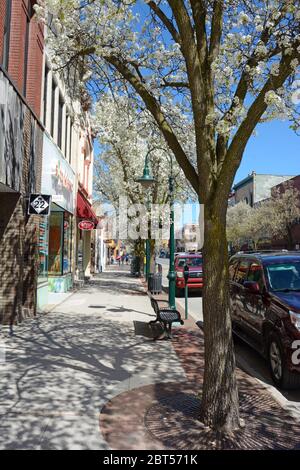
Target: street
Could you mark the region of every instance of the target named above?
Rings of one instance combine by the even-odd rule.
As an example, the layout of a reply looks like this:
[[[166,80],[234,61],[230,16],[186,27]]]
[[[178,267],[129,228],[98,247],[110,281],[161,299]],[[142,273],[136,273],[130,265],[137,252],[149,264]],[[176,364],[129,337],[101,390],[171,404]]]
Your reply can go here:
[[[261,382],[269,387],[273,394],[297,416],[300,418],[300,390],[285,391],[276,389],[272,381],[266,360],[257,352],[243,341],[236,337],[235,338],[235,342],[237,365],[247,372],[261,381]],[[189,292],[188,307],[189,314],[197,322],[203,322],[202,303],[202,298],[201,293],[195,291],[193,292]],[[163,286],[168,287],[168,281],[167,277],[169,264],[169,259],[163,258],[158,258],[156,262],[162,265],[163,279]],[[183,309],[185,309],[185,297],[176,297],[176,303]]]

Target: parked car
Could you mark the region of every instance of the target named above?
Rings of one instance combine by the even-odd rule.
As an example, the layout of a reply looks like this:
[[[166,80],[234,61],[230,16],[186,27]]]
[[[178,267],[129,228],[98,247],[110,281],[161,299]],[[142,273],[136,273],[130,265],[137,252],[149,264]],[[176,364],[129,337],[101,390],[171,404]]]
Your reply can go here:
[[[300,387],[300,271],[300,254],[288,252],[270,252],[268,253],[238,253],[231,258],[229,271],[230,277],[231,312],[233,332],[265,356],[268,362],[272,378],[277,387],[285,389]]]
[[[188,289],[202,289],[203,287],[202,255],[196,254],[190,254],[184,253],[182,254],[178,254],[175,259],[176,285],[176,296],[180,296],[183,292],[185,287],[184,272],[184,266],[187,264],[189,268]]]

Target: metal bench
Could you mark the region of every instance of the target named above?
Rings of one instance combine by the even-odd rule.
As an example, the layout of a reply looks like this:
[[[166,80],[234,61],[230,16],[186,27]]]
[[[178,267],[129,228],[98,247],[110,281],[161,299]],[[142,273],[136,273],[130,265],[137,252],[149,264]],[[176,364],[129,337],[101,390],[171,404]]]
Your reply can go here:
[[[167,301],[163,300],[157,300],[152,297],[150,297],[152,307],[156,315],[156,319],[149,322],[150,325],[154,324],[159,321],[163,328],[163,335],[159,335],[158,337],[154,338],[154,340],[161,339],[172,339],[172,323],[177,322],[181,323],[182,326],[184,323],[179,312],[174,309],[170,309]],[[159,308],[158,302],[166,303],[168,307]]]

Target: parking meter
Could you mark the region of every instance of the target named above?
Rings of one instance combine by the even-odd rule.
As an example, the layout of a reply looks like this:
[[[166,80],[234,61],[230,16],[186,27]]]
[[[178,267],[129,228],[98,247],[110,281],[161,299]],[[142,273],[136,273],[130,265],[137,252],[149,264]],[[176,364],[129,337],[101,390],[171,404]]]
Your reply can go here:
[[[185,283],[185,319],[189,318],[188,317],[188,287],[189,271],[189,267],[186,263],[184,266],[184,271],[183,271]]]
[[[187,264],[185,264],[184,267],[184,274],[185,284],[187,284],[189,276],[189,268]]]

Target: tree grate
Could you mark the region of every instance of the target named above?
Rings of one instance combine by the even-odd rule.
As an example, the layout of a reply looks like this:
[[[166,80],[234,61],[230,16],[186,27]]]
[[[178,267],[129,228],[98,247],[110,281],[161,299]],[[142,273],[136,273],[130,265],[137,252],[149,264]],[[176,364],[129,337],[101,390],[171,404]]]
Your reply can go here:
[[[198,419],[201,403],[197,396],[190,393],[180,392],[159,398],[148,409],[145,415],[145,426],[151,437],[162,442],[166,448],[182,450],[223,450],[230,449],[243,450],[300,449],[300,425],[267,393],[261,390],[259,394],[245,393],[240,393],[240,416],[245,422],[245,427],[229,435],[225,436],[207,427]]]

